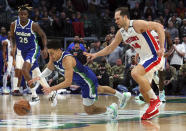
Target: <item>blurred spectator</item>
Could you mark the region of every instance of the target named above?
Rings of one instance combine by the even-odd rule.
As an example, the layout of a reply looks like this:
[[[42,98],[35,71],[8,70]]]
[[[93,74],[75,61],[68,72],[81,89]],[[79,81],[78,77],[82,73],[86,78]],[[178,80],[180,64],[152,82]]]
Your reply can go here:
[[[132,63],[132,58],[131,60],[132,56],[135,56],[136,54],[136,52],[133,47],[129,47],[131,48],[127,50],[125,54],[125,66],[126,66]]]
[[[180,36],[182,39],[183,35],[186,35],[186,19],[185,17],[182,21],[182,26],[180,28]]]
[[[38,22],[39,22],[40,18],[41,20],[40,13],[40,12],[38,8],[35,8],[34,11],[34,15],[32,19],[33,21]]]
[[[73,47],[71,51],[70,49],[70,53],[74,56],[77,56],[79,54],[77,53],[82,53],[84,51],[80,49],[80,45],[79,41],[74,41],[74,47]]]
[[[93,45],[93,48],[90,49],[90,53],[95,53],[103,49],[103,47],[101,45],[101,41],[99,39],[95,41]],[[98,57],[92,61],[99,63],[100,63],[102,58],[104,57]]]
[[[163,15],[164,19],[164,26],[167,27],[168,27],[168,21],[170,17],[170,13],[169,9],[165,8],[164,11]]]
[[[140,3],[140,0],[128,0],[127,3],[129,4],[130,8],[130,10],[134,9],[136,5],[136,3]]]
[[[111,35],[111,34],[107,34],[109,35],[106,35],[105,40],[105,42],[103,42],[102,46],[105,47],[109,45],[111,41],[114,36]]]
[[[58,17],[55,15],[53,15],[53,21],[52,25],[54,32],[55,30],[54,35],[56,36],[60,36],[61,26],[60,20],[59,17]]]
[[[84,52],[80,47],[80,42],[78,41],[74,41],[74,46],[72,50],[70,50],[70,53],[78,59],[83,65],[87,63],[87,59],[85,55],[82,53]]]
[[[117,46],[108,57],[108,63],[112,66],[114,66],[116,64],[116,60],[122,57],[122,48],[119,46]],[[111,39],[111,41],[112,41],[112,40]]]
[[[175,12],[172,17],[169,18],[168,23],[171,21],[173,22],[175,28],[176,26],[177,30],[181,25],[182,20],[178,17],[177,18],[177,14]]]
[[[64,23],[64,37],[70,37],[74,36],[74,32],[72,24],[70,21],[70,18],[67,17]]]
[[[180,68],[182,64],[183,66],[183,59],[185,55],[185,48],[183,44],[180,44],[180,40],[179,37],[175,37],[174,41],[175,45],[174,43],[173,48],[172,57],[170,61],[170,65],[176,68],[177,72]]]
[[[109,76],[107,72],[107,70],[105,66],[105,62],[104,64],[103,62],[99,64],[97,70],[96,69],[96,74],[98,81],[99,85],[106,86],[108,86]]]
[[[87,40],[86,42],[82,36],[79,40],[81,45],[82,43],[85,48],[85,51],[88,52],[90,51],[90,48],[88,42],[87,44]]]
[[[158,0],[157,2],[157,6],[158,14],[160,15],[161,14],[162,15],[164,11],[164,7],[163,0]]]
[[[77,12],[77,16],[75,13],[72,13],[71,20],[72,20],[72,24],[74,31],[75,35],[80,35],[78,36],[84,37],[84,23],[82,18],[81,17],[81,13],[79,12]]]
[[[0,10],[1,14],[3,12],[5,12],[6,4],[5,0],[0,0]]]
[[[110,34],[113,38],[115,35],[116,31],[115,26],[110,26]]]
[[[75,43],[73,42],[67,47],[66,51],[70,52],[71,50],[75,48]],[[81,42],[80,44],[80,48],[83,52],[86,51],[86,50],[83,44]],[[74,36],[74,41],[76,41],[80,42],[80,40],[79,36],[75,35],[77,36]]]
[[[165,71],[163,73],[164,77],[165,75],[164,85],[165,91],[167,95],[173,95],[176,87],[176,83],[177,77],[176,72],[176,68],[172,66],[171,67],[167,61]]]
[[[109,85],[115,89],[116,89],[118,84],[120,84],[123,79],[124,70],[125,70],[123,63],[122,65],[122,61],[119,57],[117,60],[116,58],[116,65],[112,67],[112,72],[110,78],[109,76],[110,80],[109,82],[111,83]]]
[[[142,14],[141,13],[141,9],[139,7],[139,3],[137,1],[135,4],[135,8],[133,9],[131,9],[130,15],[131,19],[141,19]]]
[[[94,73],[96,73],[97,67],[98,69],[98,65],[95,61],[94,63],[93,60],[89,60],[87,64],[88,67],[91,68]]]
[[[167,10],[168,8],[171,13],[175,12],[177,3],[175,1],[171,0],[166,0],[164,4],[164,5]]]
[[[177,8],[176,7],[176,11],[179,17],[182,19],[184,18],[184,12],[186,11],[186,7],[185,9],[183,1],[180,0]]]
[[[146,3],[144,9],[144,17],[147,19],[149,15],[152,16],[156,15],[155,14],[155,10],[151,3],[151,1],[146,1]]]
[[[72,4],[71,0],[67,0],[66,3],[66,5],[64,11],[66,12],[67,16],[71,16],[72,13],[75,12]]]
[[[92,27],[93,29],[93,25],[91,20],[89,20],[91,19],[86,16],[88,15],[84,15],[84,21],[83,19],[84,23],[85,36],[90,36],[93,30]]]
[[[180,69],[178,76],[178,80],[177,82],[178,84],[177,83],[178,87],[177,92],[179,92],[179,95],[186,95],[186,64],[183,64]]]
[[[138,85],[137,84],[131,76],[131,70],[135,67],[133,66],[137,66],[136,65],[135,55],[132,55],[131,58],[131,63],[127,64],[125,70],[123,74],[124,76],[124,78],[121,84],[117,86],[119,87],[116,87],[120,90],[132,91],[132,89],[136,88]]]
[[[184,59],[184,63],[186,63],[186,34],[184,34],[182,38],[183,42],[182,43],[185,48],[185,54]]]
[[[65,29],[64,31],[65,27],[66,17],[66,13],[62,11],[60,14],[59,19],[61,27],[61,35],[64,36],[65,34]]]
[[[152,16],[150,14],[147,18],[147,21],[153,21]]]
[[[173,23],[174,22],[170,21],[168,23],[168,28],[166,30],[170,33],[172,42],[175,38],[176,37],[180,36],[179,35],[178,29],[176,27],[175,28]]]

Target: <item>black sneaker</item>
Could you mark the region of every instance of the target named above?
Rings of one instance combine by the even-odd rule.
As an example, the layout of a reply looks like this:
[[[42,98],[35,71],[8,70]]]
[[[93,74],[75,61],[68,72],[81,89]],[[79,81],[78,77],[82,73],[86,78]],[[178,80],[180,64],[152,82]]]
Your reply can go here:
[[[14,90],[12,93],[13,96],[22,96],[24,94],[21,94],[19,90]]]

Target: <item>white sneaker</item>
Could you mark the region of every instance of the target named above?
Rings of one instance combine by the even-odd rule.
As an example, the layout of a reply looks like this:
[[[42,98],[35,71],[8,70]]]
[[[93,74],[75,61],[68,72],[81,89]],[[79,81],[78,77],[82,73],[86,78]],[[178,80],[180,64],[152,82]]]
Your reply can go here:
[[[30,101],[29,102],[30,105],[33,106],[39,103],[40,103],[40,101],[39,96],[35,97],[31,97]]]
[[[107,107],[108,112],[107,112],[109,116],[113,119],[116,119],[118,115],[118,107],[116,103],[112,103],[111,105]]]
[[[51,101],[51,106],[54,107],[57,105],[57,93],[55,92],[54,91],[51,97],[49,97],[49,101]]]
[[[131,93],[129,92],[124,92],[122,97],[123,98],[119,99],[120,107],[122,109],[125,107],[128,101],[131,97]]]
[[[10,94],[10,89],[9,91],[8,87],[4,88],[3,89],[3,94],[7,95]]]
[[[162,93],[159,93],[159,97],[161,102],[166,102],[165,96],[166,98],[165,93],[164,89]]]

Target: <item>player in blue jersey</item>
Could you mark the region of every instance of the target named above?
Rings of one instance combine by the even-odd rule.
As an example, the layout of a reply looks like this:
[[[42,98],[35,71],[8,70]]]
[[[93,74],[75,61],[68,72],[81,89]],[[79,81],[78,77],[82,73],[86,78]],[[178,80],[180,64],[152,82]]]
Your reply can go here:
[[[65,78],[65,80],[57,85],[47,88],[43,85],[43,90],[46,95],[52,91],[57,91],[57,90],[62,88],[66,88],[70,86],[72,82],[76,83],[77,85],[81,87],[82,92],[83,102],[84,108],[87,114],[93,114],[106,113],[110,114],[113,119],[117,117],[117,104],[114,103],[107,107],[108,108],[100,107],[96,106],[94,103],[97,97],[97,93],[107,93],[115,95],[120,101],[120,107],[124,109],[124,107],[131,96],[130,92],[121,93],[108,86],[100,86],[98,85],[98,81],[96,76],[88,66],[86,66],[82,65],[79,61],[68,52],[66,51],[62,51],[60,43],[54,40],[53,41],[49,41],[47,45],[50,59],[46,69],[45,69],[39,77],[37,77],[30,81],[30,83],[32,83],[41,78],[46,77],[51,74],[55,67]]]
[[[32,79],[31,78],[30,71],[32,67],[37,60],[40,54],[40,48],[37,41],[36,37],[36,33],[40,35],[41,39],[42,39],[43,47],[44,48],[42,52],[44,57],[47,57],[48,53],[47,52],[46,42],[47,44],[47,38],[45,34],[38,24],[34,22],[30,19],[28,18],[31,7],[28,7],[28,5],[21,5],[23,6],[19,7],[18,14],[19,15],[18,19],[11,23],[11,40],[14,46],[15,45],[16,45],[17,51],[21,56],[23,59],[23,64],[18,63],[22,61],[17,60],[16,64],[21,64],[20,65],[19,72],[17,69],[15,75],[18,76],[22,70],[22,73],[24,77],[27,82]],[[32,93],[32,100],[38,100],[36,95],[33,95],[35,92],[36,88],[34,88],[34,83],[33,83],[28,86],[33,89],[31,89]],[[19,80],[15,80],[14,83],[17,83],[18,81]],[[45,86],[47,83],[48,82],[45,82]]]

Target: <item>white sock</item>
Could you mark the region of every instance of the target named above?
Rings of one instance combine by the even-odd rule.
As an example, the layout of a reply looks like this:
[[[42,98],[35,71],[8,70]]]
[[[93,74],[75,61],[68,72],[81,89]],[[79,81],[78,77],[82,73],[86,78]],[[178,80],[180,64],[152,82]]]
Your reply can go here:
[[[31,88],[32,96],[33,97],[37,97],[36,91],[35,88]]]
[[[152,99],[156,100],[157,98],[157,97],[152,89],[150,89],[147,93],[148,96]]]
[[[8,76],[6,72],[3,76],[3,88],[5,89],[7,85],[7,76]]]
[[[121,99],[123,95],[123,94],[116,90],[116,93],[114,95],[119,99]]]
[[[14,85],[13,86],[13,90],[19,90],[19,88],[17,86],[18,82],[18,78],[16,77],[14,77],[13,80]]]

